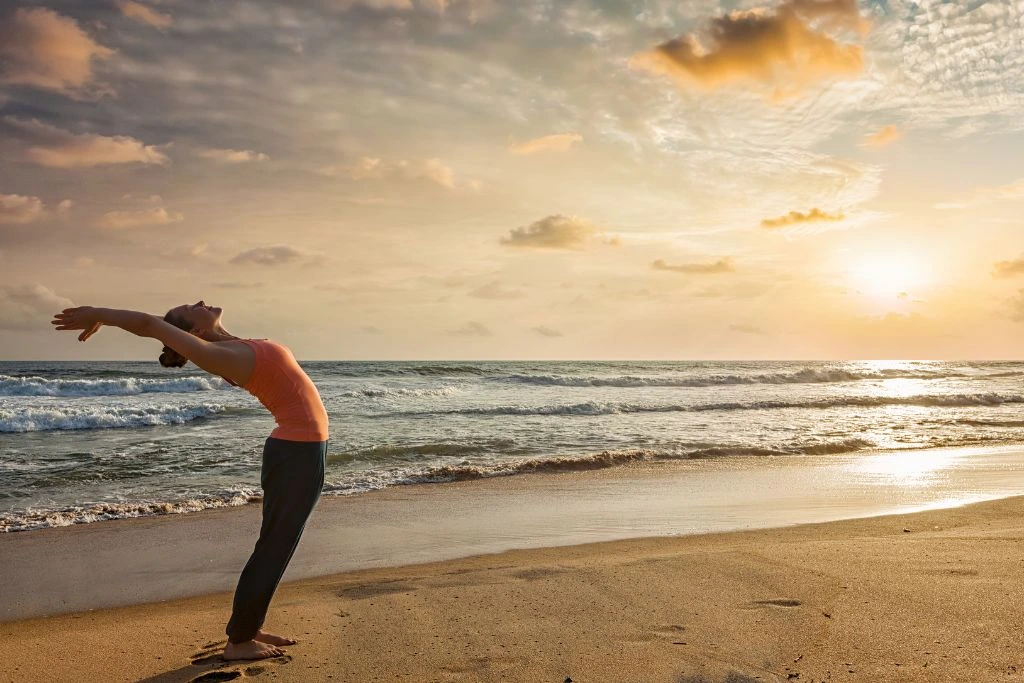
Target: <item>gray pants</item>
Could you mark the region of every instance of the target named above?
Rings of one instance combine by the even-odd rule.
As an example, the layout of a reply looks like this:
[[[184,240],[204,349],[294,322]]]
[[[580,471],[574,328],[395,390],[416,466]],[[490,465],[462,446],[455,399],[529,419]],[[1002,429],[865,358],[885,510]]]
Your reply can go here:
[[[261,473],[261,483],[264,493],[260,536],[250,557],[241,574],[234,597],[232,614],[226,629],[230,642],[237,643],[251,640],[262,626],[273,595],[297,546],[307,520],[318,500],[324,483],[326,454],[328,441],[318,442],[291,441],[268,437],[263,450]]]

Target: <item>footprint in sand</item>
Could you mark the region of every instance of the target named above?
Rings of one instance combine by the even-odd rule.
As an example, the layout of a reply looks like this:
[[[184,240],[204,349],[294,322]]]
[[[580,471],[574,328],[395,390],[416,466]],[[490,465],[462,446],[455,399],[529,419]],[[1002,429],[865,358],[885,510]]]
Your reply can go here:
[[[803,603],[799,600],[786,598],[778,598],[776,599],[771,599],[754,601],[753,605],[760,606],[768,606],[790,608],[800,607]]]
[[[211,683],[217,681],[227,681],[236,679],[241,677],[242,673],[239,671],[220,671],[204,674],[191,680],[190,683]]]
[[[215,681],[224,681],[233,680],[244,676],[257,676],[269,671],[271,667],[286,664],[292,661],[292,657],[286,654],[275,657],[252,661],[238,660],[224,661],[220,653],[208,654],[200,651],[192,660],[192,665],[197,666],[210,665],[214,670],[190,679],[189,683],[211,683]]]

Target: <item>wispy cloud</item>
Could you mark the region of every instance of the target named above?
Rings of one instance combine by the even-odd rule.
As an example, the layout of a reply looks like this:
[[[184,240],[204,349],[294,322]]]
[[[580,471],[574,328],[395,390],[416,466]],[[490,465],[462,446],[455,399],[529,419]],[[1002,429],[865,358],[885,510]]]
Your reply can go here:
[[[288,264],[306,256],[302,251],[286,245],[275,245],[277,246],[260,247],[247,250],[242,252],[230,259],[230,263],[238,265],[252,265],[275,266]]]
[[[531,328],[532,331],[541,336],[552,338],[564,336],[562,332],[553,328],[545,326],[536,326]]]
[[[455,172],[438,158],[411,160],[403,159],[393,162],[374,157],[363,157],[353,164],[324,166],[319,169],[321,174],[334,177],[345,176],[353,180],[383,180],[392,179],[415,180],[425,180],[447,189],[456,189],[457,185]]]
[[[170,224],[184,220],[183,214],[176,212],[170,212],[163,207],[153,207],[148,209],[134,210],[123,210],[106,212],[96,221],[96,225],[101,228],[116,230],[122,230],[141,227],[147,227]]]
[[[761,221],[761,227],[768,229],[774,229],[796,224],[824,221],[831,222],[835,222],[843,220],[846,216],[842,213],[829,213],[817,208],[813,208],[807,212],[792,211],[785,215],[775,218],[766,218]]]
[[[1024,198],[1024,178],[1004,185],[992,187],[981,187],[963,195],[959,198],[948,202],[941,202],[934,205],[936,209],[963,209],[1000,200],[1014,200]]]
[[[513,289],[506,287],[497,281],[493,281],[468,292],[468,295],[476,298],[498,300],[517,299],[524,297],[525,293],[519,289]]]
[[[996,262],[993,267],[992,273],[993,277],[1000,278],[1007,278],[1019,275],[1024,275],[1024,258],[1020,259],[1010,260]]]
[[[51,289],[41,284],[34,283],[16,286],[0,286],[0,329],[15,330],[26,330],[48,328],[51,315],[65,308],[74,307],[72,300],[58,295]]]
[[[22,136],[29,145],[25,153],[26,158],[39,165],[58,168],[84,168],[102,165],[134,163],[149,164],[165,164],[169,162],[168,157],[155,146],[146,144],[129,136],[105,136],[92,133],[76,134],[36,120],[27,121],[8,116],[4,121]]]
[[[866,136],[861,145],[864,147],[880,147],[888,145],[898,140],[902,137],[902,133],[897,126],[892,123],[881,128],[875,132]]]
[[[166,28],[173,23],[173,19],[170,15],[160,12],[138,2],[131,0],[119,0],[118,5],[123,15],[131,19],[151,26],[160,29]]]
[[[658,270],[689,274],[715,274],[735,272],[735,266],[731,258],[725,257],[712,262],[702,263],[688,263],[673,265],[668,263],[661,259],[657,259],[651,264],[653,269]]]
[[[483,324],[476,321],[471,321],[459,328],[449,331],[449,334],[457,336],[484,337],[492,336],[493,333]]]
[[[731,331],[746,334],[762,334],[764,333],[762,329],[754,325],[738,323],[740,324],[729,324],[729,330]]]
[[[87,98],[104,93],[105,89],[94,84],[93,61],[109,58],[115,51],[98,43],[83,30],[75,19],[61,15],[52,10],[40,7],[19,7],[6,16],[0,16],[0,84],[27,86],[57,92],[76,98]]]
[[[575,133],[561,133],[543,136],[510,145],[509,150],[513,155],[530,155],[542,152],[565,152],[569,150],[576,144],[583,141],[582,135]]]
[[[733,11],[710,20],[703,34],[688,34],[663,43],[652,50],[635,56],[631,63],[636,67],[671,76],[684,85],[713,89],[736,83],[769,88],[768,92],[776,98],[797,94],[811,84],[828,78],[857,76],[863,69],[863,49],[857,42],[839,42],[838,35],[844,32],[862,36],[867,32],[868,23],[860,17],[857,0],[789,0],[772,9],[759,8]]]
[[[223,149],[219,148],[201,148],[196,151],[197,155],[203,158],[223,163],[234,164],[256,162],[260,162],[269,160],[269,156],[265,153],[248,150]]]

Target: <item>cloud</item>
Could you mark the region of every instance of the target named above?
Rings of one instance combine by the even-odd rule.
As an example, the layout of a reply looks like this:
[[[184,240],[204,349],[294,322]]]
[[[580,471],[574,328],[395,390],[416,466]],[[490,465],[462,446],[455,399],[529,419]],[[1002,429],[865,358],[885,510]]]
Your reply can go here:
[[[480,323],[475,321],[471,321],[462,327],[454,330],[449,331],[449,334],[457,336],[492,336],[492,332],[487,327]]]
[[[165,164],[170,160],[156,147],[127,136],[105,136],[93,133],[75,134],[34,119],[29,121],[8,117],[4,120],[30,142],[26,154],[28,159],[40,165],[57,168],[81,168],[102,165],[131,163],[154,164]]]
[[[269,160],[269,156],[263,153],[257,152],[250,150],[242,150],[211,148],[204,148],[197,151],[198,156],[207,159],[219,162],[232,164],[252,162],[260,162]]]
[[[0,195],[0,224],[25,224],[44,219],[46,212],[43,203],[38,197],[15,195]]]
[[[132,0],[119,0],[118,5],[123,15],[135,21],[149,25],[159,29],[163,29],[169,26],[173,23],[173,19],[170,15],[159,12],[147,6]]]
[[[40,284],[37,283],[19,286],[0,286],[0,329],[15,330],[26,330],[48,328],[52,329],[49,323],[55,313],[75,305],[70,299],[59,296],[52,290]]]
[[[532,331],[542,336],[554,338],[555,337],[562,337],[563,333],[556,329],[545,326],[536,326],[531,328]]]
[[[270,266],[283,265],[294,261],[304,256],[303,252],[286,245],[254,248],[243,252],[230,259],[230,263],[243,265],[250,264]]]
[[[529,155],[545,151],[564,152],[569,150],[577,143],[583,140],[582,134],[574,133],[559,133],[545,136],[510,145],[509,150],[513,155]]]
[[[716,261],[705,263],[690,263],[675,265],[671,265],[660,259],[655,260],[651,265],[655,270],[670,271],[691,274],[715,274],[735,272],[735,267],[731,258],[726,257]]]
[[[93,81],[93,59],[101,60],[110,57],[114,51],[99,44],[81,29],[76,20],[42,7],[19,7],[11,14],[0,18],[0,84],[31,87],[58,92],[76,98],[85,98],[102,92],[102,88],[87,88]]]
[[[321,174],[334,177],[339,176],[346,176],[354,180],[425,180],[448,189],[456,189],[457,185],[454,171],[440,160],[436,158],[409,161],[404,159],[394,162],[390,162],[374,157],[362,157],[357,163],[349,165],[334,165],[322,167],[319,171]],[[472,181],[469,189],[476,189],[473,185],[477,181]]]
[[[500,242],[503,246],[556,249],[581,249],[591,237],[597,234],[597,230],[590,221],[577,217],[557,214],[547,216],[527,226],[512,229],[507,237],[501,238]]]
[[[47,209],[41,199],[35,196],[7,195],[0,194],[0,224],[26,224],[48,219],[53,216],[65,217],[73,205],[73,201],[65,199],[59,202],[55,210]]]
[[[379,335],[383,333],[383,331],[375,326],[367,325],[360,328],[361,331],[367,334],[375,335]]]
[[[136,210],[112,211],[103,214],[96,222],[97,226],[105,229],[120,230],[141,227],[145,227],[175,223],[184,220],[184,216],[178,212],[169,212],[163,207],[153,207],[148,209]]]
[[[1019,275],[1024,274],[1024,259],[1018,259],[1007,261],[1000,261],[994,264],[992,272],[993,277],[1000,278],[1007,278]]]
[[[489,283],[468,292],[470,296],[478,298],[498,300],[507,299],[516,299],[524,297],[525,293],[522,290],[506,288],[497,281],[493,281]]]
[[[867,135],[861,145],[863,147],[882,147],[898,140],[902,137],[902,133],[895,125],[891,124],[883,127],[874,133]]]
[[[961,209],[1002,200],[1024,199],[1024,178],[1012,182],[1004,185],[992,187],[981,187],[950,202],[941,202],[934,205],[935,209]]]
[[[833,222],[837,222],[844,219],[845,215],[841,213],[832,214],[825,212],[818,208],[813,208],[805,213],[797,211],[791,211],[787,214],[776,218],[764,219],[761,222],[761,227],[768,229],[773,229],[796,224],[824,221]]]
[[[863,36],[867,31],[867,22],[860,17],[857,0],[789,0],[772,9],[760,8],[733,11],[710,20],[703,37],[697,34],[684,35],[663,43],[652,50],[635,56],[631,61],[632,66],[672,77],[686,87],[717,88],[735,83],[750,83],[769,87],[774,98],[794,95],[812,83],[833,77],[848,78],[858,75],[863,69],[863,49],[858,43],[839,43],[831,33],[850,32]]]
[[[759,327],[747,324],[729,324],[729,330],[731,331],[746,334],[764,334],[763,330]]]

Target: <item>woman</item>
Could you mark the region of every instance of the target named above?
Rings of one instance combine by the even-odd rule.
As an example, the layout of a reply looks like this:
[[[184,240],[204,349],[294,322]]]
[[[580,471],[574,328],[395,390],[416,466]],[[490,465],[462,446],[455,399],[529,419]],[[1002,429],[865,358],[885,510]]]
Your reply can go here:
[[[232,614],[226,629],[228,640],[223,653],[224,660],[257,659],[282,655],[281,646],[295,644],[294,640],[261,631],[268,606],[322,490],[328,437],[328,416],[315,386],[295,360],[288,347],[266,339],[242,339],[228,333],[221,324],[222,309],[199,302],[170,309],[163,319],[143,312],[89,307],[68,308],[53,317],[57,330],[83,330],[78,339],[84,342],[103,325],[116,326],[139,336],[156,338],[165,344],[159,360],[164,367],[180,367],[189,361],[254,395],[273,415],[278,424],[264,444],[260,481],[264,491],[262,526],[255,548],[241,574],[234,597]]]

